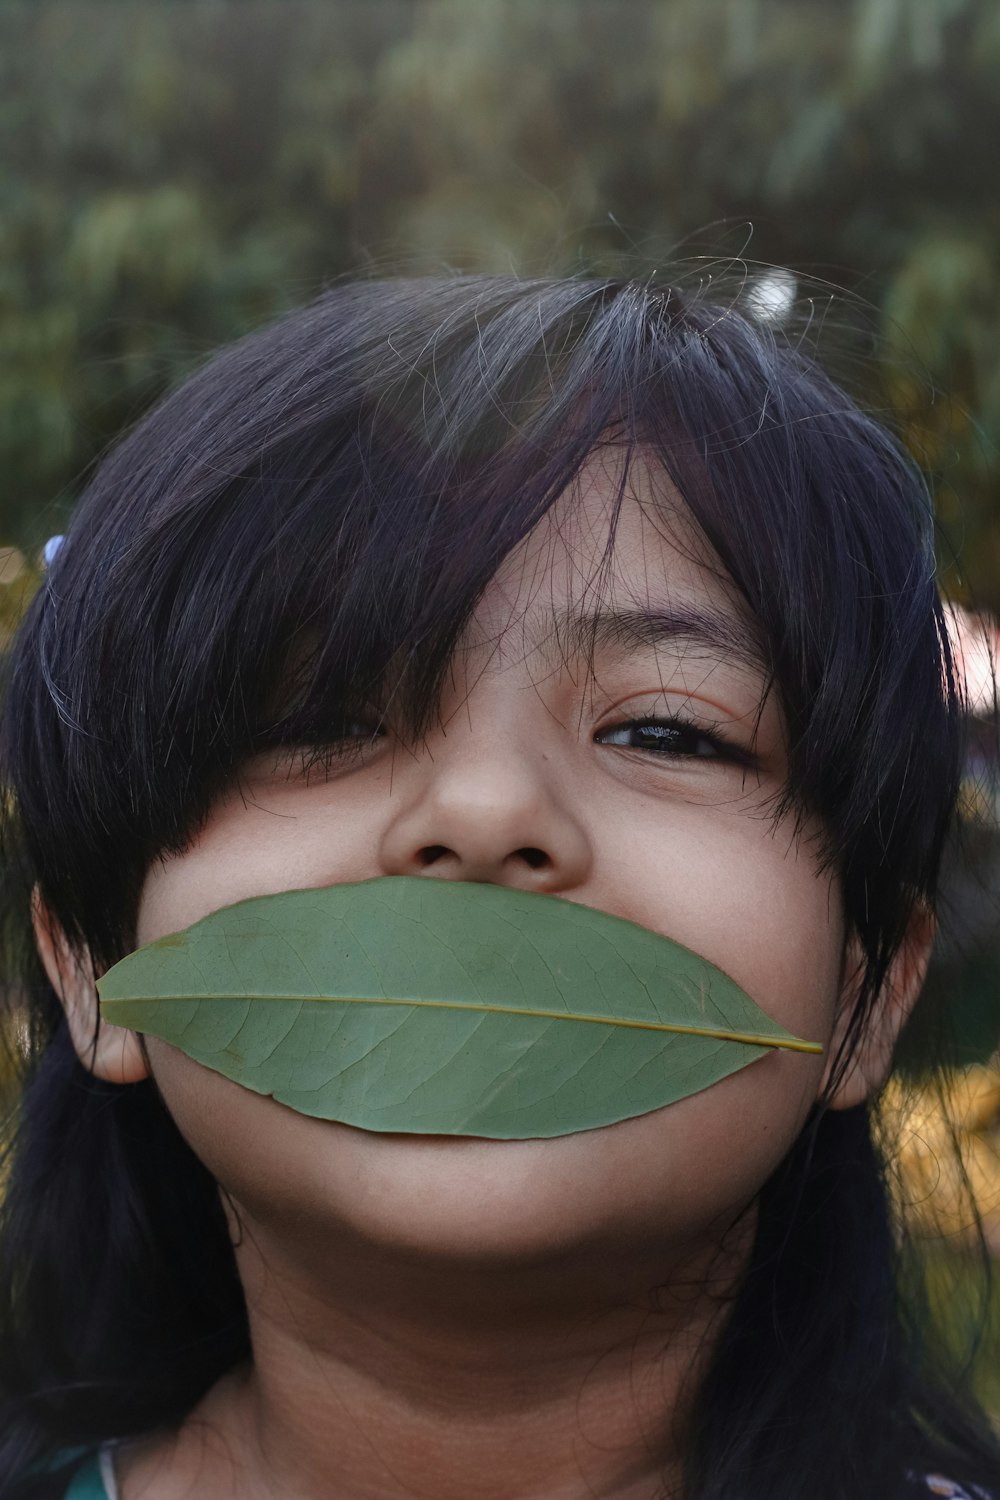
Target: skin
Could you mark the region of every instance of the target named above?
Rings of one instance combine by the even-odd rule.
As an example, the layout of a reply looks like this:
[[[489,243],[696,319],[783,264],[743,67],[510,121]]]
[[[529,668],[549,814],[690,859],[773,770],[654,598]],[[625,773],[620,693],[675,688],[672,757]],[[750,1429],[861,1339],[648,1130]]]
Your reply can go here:
[[[179,1500],[179,1496],[434,1500],[650,1500],[678,1477],[690,1396],[722,1323],[751,1242],[756,1194],[793,1142],[823,1088],[853,1000],[851,955],[836,879],[819,871],[816,823],[775,822],[769,809],[788,772],[781,709],[758,666],[693,640],[601,646],[592,665],[554,647],[553,619],[567,610],[715,609],[729,616],[738,639],[752,637],[738,599],[677,506],[664,524],[664,480],[634,468],[608,560],[615,465],[598,458],[493,578],[458,650],[437,727],[417,746],[362,728],[353,752],[311,769],[295,751],[250,762],[186,851],[151,868],[142,893],[137,941],[144,944],[246,896],[388,875],[499,882],[617,913],[681,941],[730,973],[768,1013],[797,1035],[824,1043],[824,1057],[774,1051],[707,1090],[640,1118],[554,1140],[514,1142],[376,1134],[300,1116],[205,1069],[166,1044],[102,1024],[94,1051],[96,997],[86,955],[72,954],[39,905],[38,942],[88,1067],[124,1085],[152,1071],[173,1118],[225,1191],[254,1338],[254,1363],[220,1382],[178,1433],[157,1434],[118,1456],[123,1500]],[[918,992],[930,943],[929,922],[918,916],[895,967],[876,1021],[830,1107],[855,1105],[884,1081],[895,1036]],[[690,725],[667,745],[627,726],[653,718]]]

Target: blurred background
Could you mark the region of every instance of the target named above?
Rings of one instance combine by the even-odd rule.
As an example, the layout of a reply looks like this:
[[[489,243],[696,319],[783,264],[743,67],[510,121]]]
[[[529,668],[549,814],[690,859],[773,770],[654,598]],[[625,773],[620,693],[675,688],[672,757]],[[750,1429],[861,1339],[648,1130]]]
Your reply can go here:
[[[903,1132],[902,1209],[918,1234],[945,1336],[960,1345],[978,1312],[977,1249],[968,1194],[976,1194],[1000,1292],[1000,840],[992,649],[1000,592],[1000,7],[995,0],[353,0],[0,0],[0,644],[40,580],[40,544],[64,525],[95,461],[120,432],[212,350],[358,268],[647,273],[683,257],[700,277],[747,266],[765,310],[779,318],[797,301],[824,330],[835,369],[899,431],[929,475],[938,502],[942,588],[965,612],[955,617],[974,699],[961,835],[949,857],[943,940],[885,1106],[887,1127]],[[995,1306],[975,1369],[982,1392],[1000,1418],[1000,1312]],[[917,1064],[920,1040],[949,1042],[948,1110]]]

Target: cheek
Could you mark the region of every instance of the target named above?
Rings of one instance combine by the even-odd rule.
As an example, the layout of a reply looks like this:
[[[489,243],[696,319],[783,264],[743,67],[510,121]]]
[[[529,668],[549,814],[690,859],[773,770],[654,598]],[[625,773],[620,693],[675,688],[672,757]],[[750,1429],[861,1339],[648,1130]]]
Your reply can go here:
[[[594,902],[686,945],[724,970],[771,1016],[801,1038],[826,1044],[830,1037],[841,984],[845,926],[837,881],[818,873],[814,840],[794,840],[786,827],[774,828],[765,811],[673,804],[654,844],[649,833],[655,820],[637,818],[634,804],[624,804],[615,813],[620,835],[610,856],[608,886],[614,900]]]
[[[193,844],[181,855],[168,858],[150,868],[143,887],[137,921],[137,946],[185,928],[210,913],[244,899],[291,890],[366,879],[378,871],[375,863],[376,827],[369,802],[341,795],[339,799],[311,797],[307,816],[303,798],[289,795],[276,806],[265,808],[235,796],[225,799],[212,813]]]

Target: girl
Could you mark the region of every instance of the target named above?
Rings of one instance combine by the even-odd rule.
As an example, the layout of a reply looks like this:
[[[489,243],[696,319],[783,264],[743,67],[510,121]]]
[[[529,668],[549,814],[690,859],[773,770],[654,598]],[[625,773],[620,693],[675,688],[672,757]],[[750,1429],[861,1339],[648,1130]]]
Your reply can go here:
[[[22,959],[30,1012],[27,1078],[7,1170],[0,1263],[0,1470],[3,1496],[481,1500],[834,1500],[991,1492],[1000,1458],[986,1421],[936,1370],[902,1295],[897,1242],[870,1114],[929,957],[936,872],[956,793],[958,704],[934,573],[926,491],[895,444],[792,343],[733,302],[636,283],[459,278],[348,284],[221,354],[138,425],[95,474],[14,646],[1,737],[8,806],[6,952]],[[306,1115],[98,1015],[95,979],[130,951],[249,896],[396,876],[495,884],[608,912],[682,943],[729,974],[783,1028],[822,1043],[822,1055],[776,1050],[663,1108],[547,1140],[368,1131]]]

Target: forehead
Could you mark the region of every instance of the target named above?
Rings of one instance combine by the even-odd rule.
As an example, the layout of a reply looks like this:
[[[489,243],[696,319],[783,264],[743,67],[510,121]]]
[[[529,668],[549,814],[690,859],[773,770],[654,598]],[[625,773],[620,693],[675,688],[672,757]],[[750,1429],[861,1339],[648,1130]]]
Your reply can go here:
[[[504,560],[481,599],[465,635],[466,646],[489,643],[492,648],[543,644],[563,631],[569,621],[643,614],[704,617],[731,624],[724,634],[756,634],[755,621],[666,473],[637,452],[628,458],[623,447],[610,446],[592,453],[577,477],[536,526]]]

